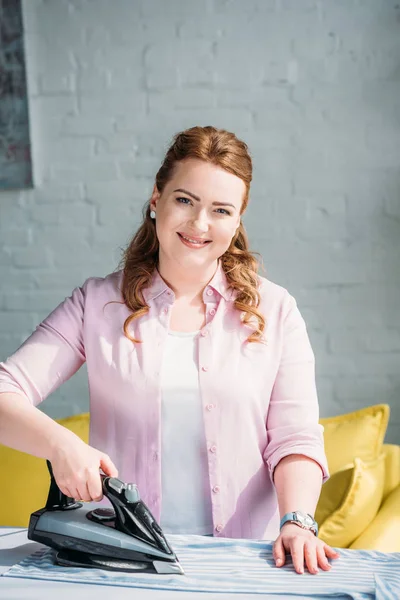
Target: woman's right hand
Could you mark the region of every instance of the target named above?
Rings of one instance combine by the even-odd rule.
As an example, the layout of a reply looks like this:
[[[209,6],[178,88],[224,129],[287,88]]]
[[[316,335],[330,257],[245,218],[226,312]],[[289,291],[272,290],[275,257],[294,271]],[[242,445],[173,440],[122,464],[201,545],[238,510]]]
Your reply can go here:
[[[74,499],[88,502],[101,500],[103,495],[99,468],[109,477],[118,477],[118,471],[108,455],[88,445],[67,429],[54,446],[50,460],[56,482],[61,492]]]

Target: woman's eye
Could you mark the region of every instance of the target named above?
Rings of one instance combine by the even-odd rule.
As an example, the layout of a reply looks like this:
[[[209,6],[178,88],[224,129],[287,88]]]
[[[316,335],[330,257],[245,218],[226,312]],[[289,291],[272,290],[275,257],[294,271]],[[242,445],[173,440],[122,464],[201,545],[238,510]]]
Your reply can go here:
[[[192,202],[187,198],[183,197],[179,197],[176,200],[180,203],[185,204],[189,204]]]
[[[177,197],[176,200],[179,203],[187,205],[191,205],[192,204],[192,200],[188,198],[184,197]],[[223,208],[217,208],[215,212],[216,212],[219,214],[227,215],[229,216],[231,215],[230,211],[227,210]]]

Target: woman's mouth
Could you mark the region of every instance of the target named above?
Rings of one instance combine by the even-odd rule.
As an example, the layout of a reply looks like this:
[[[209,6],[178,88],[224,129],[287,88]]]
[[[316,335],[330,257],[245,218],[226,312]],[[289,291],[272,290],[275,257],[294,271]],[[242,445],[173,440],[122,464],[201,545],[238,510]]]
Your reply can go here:
[[[199,249],[199,248],[203,248],[210,243],[211,243],[211,240],[203,240],[199,238],[195,238],[187,236],[184,235],[178,232],[178,235],[183,244],[187,246],[187,247]]]

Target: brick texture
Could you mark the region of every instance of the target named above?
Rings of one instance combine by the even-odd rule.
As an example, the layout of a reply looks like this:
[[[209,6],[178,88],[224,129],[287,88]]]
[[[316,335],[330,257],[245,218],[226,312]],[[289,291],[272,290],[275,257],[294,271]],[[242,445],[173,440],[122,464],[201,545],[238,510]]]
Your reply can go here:
[[[306,320],[316,356],[321,413],[323,417],[378,402],[389,402],[392,412],[387,441],[400,442],[400,156],[399,3],[387,0],[182,0],[27,0],[23,1],[35,185],[33,190],[0,193],[0,358],[5,358],[49,311],[89,275],[104,275],[116,268],[122,247],[140,221],[141,207],[149,197],[157,167],[173,134],[187,126],[212,124],[231,129],[247,141],[254,159],[254,180],[251,204],[244,219],[254,248],[262,254],[268,278],[288,288],[295,297]],[[88,409],[85,368],[43,403],[43,409],[56,418]]]

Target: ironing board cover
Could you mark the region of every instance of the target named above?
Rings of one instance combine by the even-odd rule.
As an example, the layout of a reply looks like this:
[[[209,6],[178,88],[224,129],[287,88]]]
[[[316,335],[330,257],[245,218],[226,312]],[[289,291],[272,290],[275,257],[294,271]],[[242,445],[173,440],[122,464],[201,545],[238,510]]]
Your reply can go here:
[[[296,574],[289,556],[285,566],[279,569],[274,566],[271,542],[237,539],[217,538],[189,535],[168,535],[168,539],[175,551],[185,571],[185,575],[132,574],[102,570],[54,566],[54,550],[44,547],[10,568],[3,576],[62,581],[165,590],[222,593],[272,594],[287,597],[300,595],[305,598],[320,598],[339,597],[357,600],[400,600],[400,553],[386,553],[356,550],[338,549],[341,557],[335,561],[330,572],[321,572],[317,575],[311,575],[307,571],[302,575]]]

